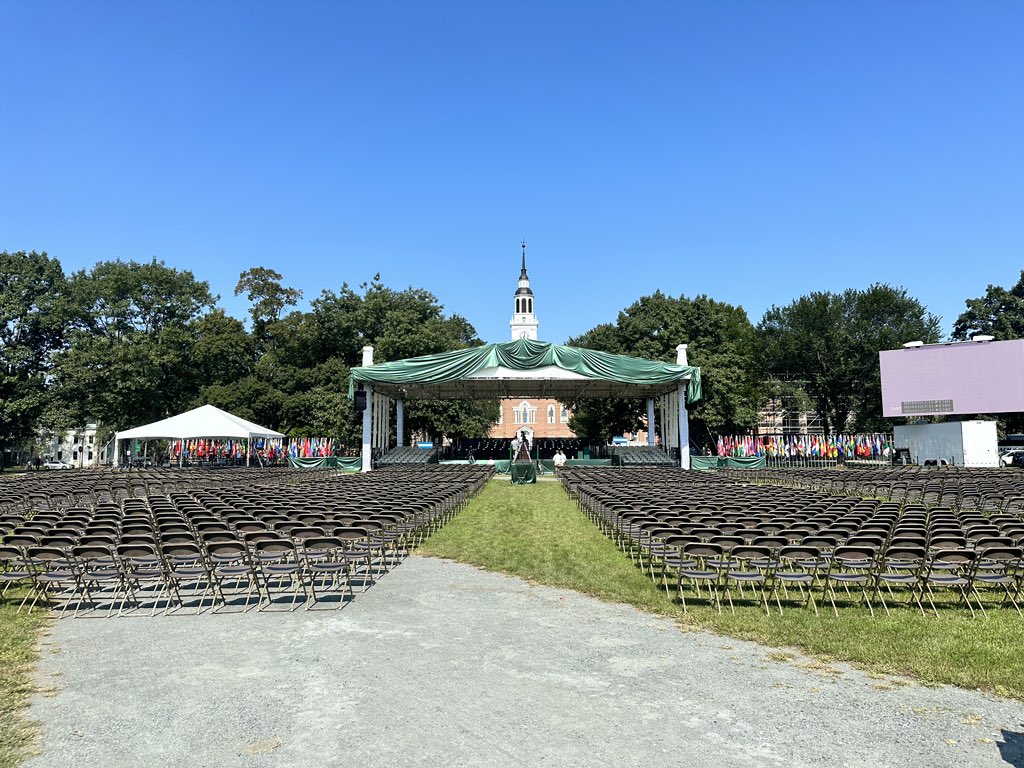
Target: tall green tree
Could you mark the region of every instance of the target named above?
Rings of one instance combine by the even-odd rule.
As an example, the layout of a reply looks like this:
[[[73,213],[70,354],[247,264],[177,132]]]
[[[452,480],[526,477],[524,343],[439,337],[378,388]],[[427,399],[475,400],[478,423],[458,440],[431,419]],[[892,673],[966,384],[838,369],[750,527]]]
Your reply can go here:
[[[46,378],[51,368],[54,353],[62,347],[67,308],[64,299],[66,280],[59,261],[43,252],[4,252],[0,253],[0,393],[0,449],[13,447],[31,438],[38,426],[47,404]]]
[[[147,263],[114,261],[97,263],[91,270],[76,272],[67,283],[67,299],[72,316],[67,347],[54,359],[53,390],[65,405],[68,420],[78,424],[100,420],[108,429],[118,429],[168,416],[189,406],[202,383],[197,374],[196,343],[202,317],[216,302],[205,282],[196,280],[191,272],[171,268],[155,260]]]
[[[1018,339],[1024,337],[1024,270],[1016,284],[1008,289],[999,286],[989,285],[984,296],[966,300],[966,309],[956,320],[952,333],[953,339],[968,340],[978,334],[992,335],[996,340]]]
[[[284,286],[281,282],[283,278],[282,274],[272,269],[264,267],[253,267],[241,273],[234,291],[235,297],[245,292],[247,300],[251,302],[250,313],[253,323],[253,333],[260,342],[265,339],[267,327],[281,319],[285,307],[295,306],[302,296],[302,292],[297,289]]]
[[[571,345],[675,363],[677,344],[688,343],[688,363],[701,368],[704,397],[691,411],[691,436],[696,444],[709,443],[715,433],[744,430],[756,423],[758,392],[753,363],[754,330],[744,309],[701,295],[693,298],[668,296],[659,291],[641,298],[620,313],[615,324],[602,324],[567,343]],[[574,412],[570,425],[577,433],[594,440],[606,441],[612,436],[640,428],[645,410],[644,400],[606,400],[573,403]]]
[[[881,386],[878,354],[881,350],[895,348],[908,340],[921,340],[929,343],[941,340],[940,321],[904,289],[884,284],[875,284],[864,290],[848,289],[842,293],[816,292],[801,297],[785,307],[772,306],[758,326],[758,359],[763,373],[800,383],[811,398],[829,433],[838,433],[850,428],[861,430],[885,429],[888,425],[881,416]]]

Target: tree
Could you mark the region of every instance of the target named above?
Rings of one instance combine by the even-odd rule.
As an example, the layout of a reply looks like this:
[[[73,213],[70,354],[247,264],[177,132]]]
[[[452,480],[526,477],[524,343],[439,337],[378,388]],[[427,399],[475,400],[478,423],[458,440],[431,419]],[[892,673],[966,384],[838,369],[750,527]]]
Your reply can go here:
[[[865,290],[848,289],[841,294],[815,292],[800,298],[785,307],[773,306],[765,315],[758,327],[759,362],[764,374],[800,381],[823,419],[827,433],[839,433],[850,427],[860,430],[883,429],[889,425],[881,417],[881,389],[878,353],[884,349],[891,349],[908,340],[937,341],[941,338],[939,319],[903,289],[876,283]]]
[[[68,303],[72,317],[67,346],[55,358],[52,389],[64,404],[67,421],[79,424],[96,420],[115,430],[165,417],[189,407],[201,384],[196,366],[210,355],[196,356],[196,341],[203,328],[200,321],[215,300],[205,282],[197,281],[191,272],[171,268],[156,260],[146,263],[113,261],[97,263],[92,270],[74,273],[67,286]]]
[[[615,325],[603,324],[568,342],[572,345],[675,363],[677,344],[688,343],[688,363],[702,368],[703,401],[691,409],[691,435],[695,443],[710,443],[713,434],[743,430],[756,423],[757,389],[752,362],[754,331],[744,309],[701,295],[691,299],[685,296],[671,297],[659,291],[639,299],[619,314]],[[572,403],[575,411],[569,425],[582,436],[605,442],[612,436],[639,429],[646,409],[644,400],[606,400]]]
[[[966,300],[966,310],[958,318],[953,328],[952,337],[959,340],[968,340],[976,335],[982,334],[991,335],[997,340],[1017,339],[1024,337],[1024,270],[1016,284],[1008,290],[999,286],[989,285],[984,296]]]
[[[235,296],[245,292],[247,298],[252,304],[250,311],[253,322],[253,333],[259,340],[263,340],[267,326],[280,320],[282,312],[286,306],[295,306],[303,294],[300,290],[283,286],[281,282],[283,276],[275,270],[264,267],[253,267],[241,273],[234,291]]]
[[[51,369],[53,355],[62,346],[66,306],[63,300],[66,281],[59,261],[43,253],[21,251],[12,253],[4,251],[0,253],[0,361],[0,448],[12,447],[32,437],[47,404],[46,377]]]

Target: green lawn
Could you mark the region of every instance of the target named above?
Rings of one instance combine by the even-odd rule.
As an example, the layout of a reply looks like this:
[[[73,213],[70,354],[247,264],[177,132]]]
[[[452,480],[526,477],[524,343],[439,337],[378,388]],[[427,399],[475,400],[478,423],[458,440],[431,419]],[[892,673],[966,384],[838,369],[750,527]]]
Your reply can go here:
[[[546,482],[530,486],[513,486],[505,479],[491,481],[463,512],[422,546],[423,554],[453,559],[528,579],[536,583],[576,590],[606,600],[631,604],[643,610],[677,618],[686,624],[773,646],[794,648],[819,657],[848,661],[873,672],[911,676],[928,683],[948,683],[1024,699],[1024,621],[1013,610],[989,611],[988,617],[974,619],[957,611],[923,617],[916,610],[896,609],[891,616],[877,615],[872,619],[865,609],[840,609],[840,618],[822,610],[820,616],[796,607],[767,617],[759,607],[738,607],[734,616],[727,607],[723,615],[705,606],[692,606],[687,615],[580,512],[558,483]]]
[[[47,619],[47,612],[37,609],[31,614],[14,612],[18,601],[9,598],[0,601],[0,768],[13,768],[32,752],[36,730],[34,724],[25,719],[24,710],[34,689],[31,679],[31,668],[37,657],[36,648],[37,637]]]

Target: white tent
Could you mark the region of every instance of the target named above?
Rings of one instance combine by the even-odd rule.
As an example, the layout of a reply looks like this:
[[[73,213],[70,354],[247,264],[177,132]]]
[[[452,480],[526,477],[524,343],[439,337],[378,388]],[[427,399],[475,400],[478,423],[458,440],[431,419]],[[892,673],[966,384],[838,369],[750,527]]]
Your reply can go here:
[[[115,433],[114,465],[118,465],[120,458],[119,444],[123,440],[166,440],[209,438],[214,439],[242,439],[251,440],[255,438],[284,438],[283,434],[248,421],[210,405],[206,405],[160,421]]]

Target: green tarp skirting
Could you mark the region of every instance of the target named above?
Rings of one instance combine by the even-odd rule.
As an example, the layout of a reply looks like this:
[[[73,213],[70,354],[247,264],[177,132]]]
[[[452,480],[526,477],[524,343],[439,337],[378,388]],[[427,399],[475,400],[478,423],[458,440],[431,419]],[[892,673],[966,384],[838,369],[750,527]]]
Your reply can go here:
[[[297,458],[289,457],[289,464],[291,467],[307,469],[334,468],[338,468],[347,471],[359,471],[361,468],[361,457],[323,457]]]
[[[514,462],[511,466],[511,482],[514,484],[531,484],[537,482],[537,473],[536,468],[533,462]]]
[[[484,369],[499,367],[523,371],[554,366],[594,379],[629,384],[646,385],[669,384],[689,378],[686,399],[689,404],[702,399],[700,367],[684,366],[544,342],[521,339],[515,341],[489,344],[477,347],[354,368],[349,379],[349,398],[353,398],[356,382],[399,384],[430,384],[460,380]]]
[[[727,457],[705,456],[693,456],[690,460],[692,469],[703,470],[709,469],[732,468],[760,469],[766,467],[766,461],[765,457]]]

